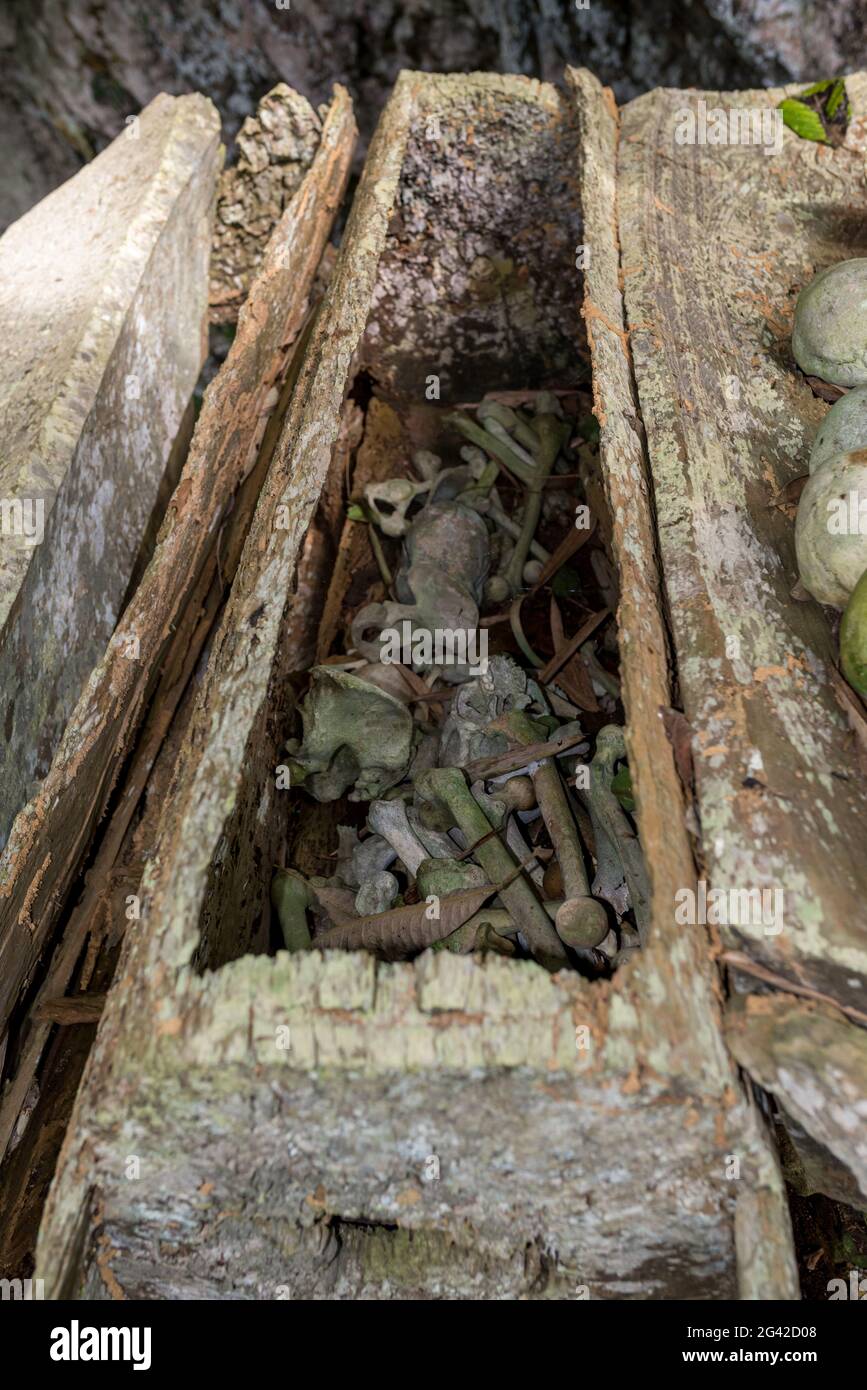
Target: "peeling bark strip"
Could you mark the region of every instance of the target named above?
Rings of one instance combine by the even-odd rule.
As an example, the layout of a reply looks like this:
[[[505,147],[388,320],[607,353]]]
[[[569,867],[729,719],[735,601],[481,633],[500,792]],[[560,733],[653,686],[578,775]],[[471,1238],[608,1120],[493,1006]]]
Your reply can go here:
[[[613,189],[612,117],[599,85],[586,76],[568,103],[549,87],[514,77],[403,74],[379,126],[208,666],[144,880],[145,910],[105,1009],[43,1223],[36,1265],[50,1291],[103,1293],[106,1274],[85,1228],[98,1218],[110,1254],[110,1277],[129,1296],[272,1297],[279,1284],[296,1296],[535,1297],[588,1285],[594,1296],[730,1297],[739,1285],[734,1225],[761,1216],[767,1239],[740,1267],[741,1289],[773,1298],[798,1295],[776,1163],[726,1053],[702,938],[662,920],[648,951],[609,986],[518,962],[426,953],[411,964],[381,965],[368,955],[316,952],[233,958],[259,915],[286,822],[273,777],[286,729],[286,681],[296,658],[285,633],[310,646],[312,605],[292,588],[304,536],[338,438],[344,396],[357,362],[411,402],[428,359],[454,393],[497,366],[500,387],[531,383],[580,341],[573,244],[581,226],[581,163]],[[616,315],[616,248],[609,219],[593,295]],[[512,264],[493,288],[450,281],[468,255]],[[500,1162],[506,1132],[518,1175],[507,1206],[490,1176]],[[122,1176],[131,1135],[149,1157],[138,1182]],[[371,1228],[367,1243],[331,1239],[347,1221]],[[613,417],[627,402],[607,392],[613,442],[629,439]],[[186,1238],[169,1249],[163,1233],[173,1219],[182,1222]],[[598,1220],[600,1172],[621,1175],[605,1185],[605,1221]],[[535,216],[546,222],[545,250],[527,227]],[[444,1181],[425,1181],[427,1157],[440,1163]],[[739,1156],[739,1181],[726,1178],[726,1154]],[[436,327],[430,285],[446,305]],[[216,1238],[213,1215],[232,1211]]]
[[[356,132],[349,97],[337,87],[313,167],[275,230],[260,274],[240,317],[237,334],[223,369],[207,391],[184,472],[168,510],[153,560],[78,704],[39,796],[19,815],[0,863],[0,1033],[54,926],[124,758],[143,719],[154,680],[171,653],[189,640],[199,621],[199,606],[191,601],[217,563],[216,541],[236,490],[255,461],[267,422],[273,389],[285,370],[291,345],[304,318],[310,287],[344,190]]]
[[[615,173],[620,120],[610,92],[592,104],[586,95],[599,85],[587,71],[567,70],[567,79],[585,123],[592,112],[600,128],[594,141],[582,127],[584,151],[583,190],[586,241],[590,249],[582,311],[587,328],[593,368],[594,411],[600,424],[600,449],[607,497],[612,519],[612,542],[620,576],[618,622],[622,688],[632,783],[636,793],[642,842],[652,888],[653,939],[668,953],[673,937],[670,905],[677,889],[694,884],[695,870],[686,829],[684,796],[660,712],[672,703],[671,674],[657,556],[643,424],[637,406],[621,286],[617,195]],[[706,934],[699,930],[684,935],[681,988],[672,992],[673,1005],[683,1012],[683,1040],[693,1035],[695,1013],[707,1008],[713,992],[713,969],[708,960]]]
[[[207,350],[207,292],[213,206],[219,162],[219,123],[216,109],[203,96],[162,97],[157,97],[107,150],[5,232],[0,244],[0,331],[3,343],[0,413],[4,421],[0,495],[0,849],[5,845],[13,819],[48,771],[64,727],[115,626],[182,419]]]
[[[867,212],[864,167],[867,78],[859,74],[846,80],[855,115],[844,148],[823,147],[784,132],[781,147],[678,144],[684,112],[703,99],[709,108],[775,107],[783,91],[724,94],[659,91],[632,101],[623,111],[617,179],[625,293],[641,410],[648,436],[662,560],[684,712],[696,735],[693,749],[705,868],[709,886],[754,897],[733,902],[738,923],[720,927],[727,945],[746,950],[772,970],[854,1005],[863,1005],[867,971],[867,856],[864,851],[867,791],[843,714],[835,700],[830,672],[836,657],[831,630],[819,606],[790,599],[797,578],[791,522],[772,502],[791,480],[806,471],[810,445],[825,410],[792,363],[789,338],[795,298],[816,269],[864,253]],[[760,890],[782,893],[763,922],[757,909]]]
[[[256,113],[246,119],[237,138],[238,162],[222,173],[219,181],[210,274],[209,304],[211,323],[236,322],[273,230],[312,163],[321,135],[321,121],[306,99],[281,82],[260,100]]]

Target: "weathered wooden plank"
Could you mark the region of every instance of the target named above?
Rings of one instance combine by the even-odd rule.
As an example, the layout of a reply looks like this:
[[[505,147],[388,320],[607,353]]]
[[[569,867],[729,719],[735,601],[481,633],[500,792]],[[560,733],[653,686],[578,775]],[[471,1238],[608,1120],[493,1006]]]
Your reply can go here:
[[[679,974],[678,987],[672,982],[670,1006],[683,1013],[676,1026],[689,1053],[698,1018],[716,1009],[716,971],[710,961],[705,931],[684,935],[679,953],[670,955],[673,940],[670,904],[678,888],[695,884],[696,872],[686,827],[685,797],[660,711],[674,703],[649,487],[643,425],[637,407],[621,286],[615,177],[619,116],[612,96],[588,71],[570,69],[566,74],[581,118],[583,234],[587,250],[582,313],[586,326],[593,367],[594,411],[599,422],[601,463],[612,522],[612,541],[620,578],[618,621],[621,674],[631,772],[639,809],[641,837],[652,885],[653,922],[658,934],[650,949],[660,951],[663,967]]]
[[[0,850],[6,842],[13,819],[46,774],[68,719],[116,624],[180,425],[207,351],[208,270],[214,198],[220,159],[218,112],[205,97],[161,95],[104,152],[7,230],[0,243],[0,330],[4,348],[0,378],[0,415],[3,431],[0,492]]]
[[[728,903],[723,938],[782,974],[854,1004],[863,1003],[867,973],[867,859],[863,850],[867,792],[828,676],[836,654],[829,625],[817,604],[792,599],[796,578],[792,518],[774,504],[782,487],[806,470],[810,444],[824,410],[792,363],[789,341],[793,305],[800,287],[824,264],[865,253],[867,212],[864,166],[867,79],[861,73],[846,80],[855,115],[844,146],[833,150],[780,131],[780,146],[678,143],[684,111],[731,109],[771,113],[783,91],[725,94],[661,91],[639,98],[623,110],[618,169],[622,271],[641,411],[648,437],[659,538],[682,703],[692,729],[702,843],[702,871],[710,887],[754,897]]]
[[[802,1167],[802,1185],[804,1192],[819,1192],[867,1212],[867,1031],[856,1026],[831,1007],[781,994],[737,997],[727,1015],[727,1038],[737,1060],[778,1103],[780,1117]]]
[[[199,624],[201,605],[218,562],[218,539],[235,493],[255,462],[293,342],[305,314],[310,287],[344,189],[356,135],[349,97],[338,87],[313,168],[275,230],[260,274],[240,319],[237,333],[225,365],[206,393],[187,462],[169,508],[153,560],[82,695],[40,794],[19,815],[0,863],[0,1028],[4,1027],[20,991],[50,935],[123,760],[142,721],[157,674],[174,651],[183,651]]]
[[[619,115],[613,96],[588,70],[566,69],[567,84],[575,96],[581,140],[585,260],[583,313],[593,366],[594,410],[600,425],[600,457],[612,524],[612,542],[620,579],[618,618],[621,687],[627,720],[626,736],[643,849],[651,881],[653,933],[647,951],[666,983],[665,1015],[684,1043],[684,1071],[693,1084],[696,1070],[707,1064],[710,1054],[695,1046],[708,1015],[716,1022],[719,1005],[719,979],[710,958],[708,934],[702,929],[684,935],[672,923],[670,905],[680,888],[696,886],[696,869],[688,833],[685,793],[661,714],[675,701],[644,428],[638,407],[623,297],[616,179]],[[756,1166],[755,1180],[739,1188],[735,1222],[740,1293],[745,1298],[798,1296],[785,1191],[772,1146],[759,1115],[747,1105],[742,1122],[750,1134]],[[658,1026],[654,1010],[647,1015]]]
[[[108,1001],[43,1224],[37,1263],[53,1290],[99,1293],[104,1281],[132,1296],[273,1297],[279,1287],[301,1296],[543,1297],[589,1289],[593,1297],[722,1296],[736,1290],[736,1206],[780,1189],[774,1163],[724,1048],[712,974],[700,948],[664,921],[646,956],[608,984],[592,984],[571,973],[552,977],[531,963],[426,954],[413,964],[382,966],[366,955],[233,956],[258,919],[284,822],[274,775],[288,726],[285,698],[294,655],[283,640],[303,616],[292,587],[302,539],[338,437],[342,406],[365,325],[364,364],[410,398],[426,349],[411,327],[429,323],[429,287],[470,218],[473,256],[504,246],[516,272],[535,253],[533,239],[509,243],[507,210],[558,184],[578,197],[581,164],[575,110],[551,89],[518,78],[405,75],[381,120],[208,667],[144,882],[145,910]],[[527,361],[511,328],[513,358],[503,352],[510,307],[523,306],[537,369],[577,331],[574,244],[581,204],[561,207],[546,194],[546,214],[555,223],[537,285],[556,279],[558,306],[573,292],[569,334],[543,329],[545,298],[530,306],[517,273],[514,302],[469,298],[452,314],[453,342],[437,343],[452,390],[461,390],[477,366],[524,372]],[[767,1296],[793,1297],[796,1291],[786,1224],[768,1221]],[[612,187],[610,109],[591,82],[575,96],[593,107],[582,129]],[[147,1153],[139,1182],[124,1180],[120,1151]],[[468,159],[479,176],[473,201],[463,186]],[[92,1226],[99,1221],[104,1254],[96,1271]],[[511,180],[497,179],[498,161],[507,147]],[[164,1239],[168,1221],[184,1232],[174,1247]],[[733,1151],[741,1163],[737,1183],[725,1171]],[[611,287],[599,283],[595,302],[607,303]],[[678,997],[694,986],[700,1008]],[[617,274],[610,247],[599,264]]]

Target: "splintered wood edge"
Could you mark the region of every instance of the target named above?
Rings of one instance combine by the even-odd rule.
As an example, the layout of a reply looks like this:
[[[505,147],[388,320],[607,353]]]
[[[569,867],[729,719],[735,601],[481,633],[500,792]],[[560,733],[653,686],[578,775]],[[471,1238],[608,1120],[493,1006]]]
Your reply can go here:
[[[581,126],[585,240],[591,256],[585,270],[584,315],[593,369],[594,411],[600,424],[600,456],[613,525],[613,545],[623,583],[618,614],[621,670],[631,772],[636,790],[641,835],[652,883],[652,935],[645,954],[652,960],[662,957],[661,977],[669,986],[663,1009],[673,1011],[686,1040],[708,1031],[713,1067],[728,1072],[745,1108],[741,1122],[758,1172],[738,1187],[735,1228],[741,1298],[798,1300],[799,1284],[785,1189],[775,1150],[763,1120],[730,1064],[716,1055],[721,1041],[720,984],[705,929],[676,926],[671,909],[678,889],[694,887],[697,875],[687,832],[684,792],[660,714],[672,702],[669,657],[644,428],[638,405],[623,297],[616,172],[620,116],[612,94],[587,70],[566,69],[567,84],[574,98]]]
[[[622,582],[618,621],[621,670],[631,774],[636,791],[641,838],[652,886],[652,934],[638,967],[644,969],[644,955],[658,971],[675,1026],[694,1060],[692,1040],[707,1028],[720,1029],[718,977],[710,961],[706,930],[675,925],[673,909],[677,890],[695,886],[696,872],[686,826],[686,802],[660,712],[672,703],[671,676],[643,426],[637,403],[622,293],[616,179],[619,118],[613,95],[587,70],[567,69],[567,80],[580,121],[585,242],[589,251],[583,308],[593,369],[594,412],[599,423],[601,464],[613,523],[613,544]]]
[[[36,961],[57,920],[112,787],[144,715],[150,679],[165,654],[229,500],[254,458],[258,438],[266,426],[262,403],[285,360],[287,345],[300,325],[315,272],[345,186],[356,135],[352,105],[344,89],[336,88],[314,163],[275,230],[244,310],[226,364],[208,390],[184,470],[168,509],[155,554],[106,651],[83,692],[41,790],[17,818],[0,863],[0,956],[2,983],[0,1034],[16,1001],[21,981]]]

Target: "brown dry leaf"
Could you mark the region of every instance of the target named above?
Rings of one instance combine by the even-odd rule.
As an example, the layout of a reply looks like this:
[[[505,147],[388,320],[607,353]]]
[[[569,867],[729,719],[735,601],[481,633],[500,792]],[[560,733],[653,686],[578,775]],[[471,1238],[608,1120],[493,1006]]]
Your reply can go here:
[[[592,615],[581,625],[576,634],[557,651],[537,674],[536,679],[542,684],[547,683],[565,664],[577,651],[599,625],[610,613],[610,609],[604,608]]]
[[[554,678],[570,700],[581,709],[588,712],[597,712],[599,708],[589,673],[580,656],[576,652],[564,665]],[[565,633],[559,606],[553,593],[550,598],[550,623],[552,640],[556,654],[566,643]]]
[[[559,570],[589,539],[596,529],[596,518],[591,516],[591,525],[585,529],[571,527],[569,532],[562,540],[543,567],[539,577],[530,590],[531,595],[548,582]]]
[[[694,771],[692,751],[692,728],[682,711],[668,707],[661,707],[659,712],[663,723],[666,735],[672,747],[677,772],[684,789],[691,801],[694,796]]]
[[[806,376],[806,381],[815,395],[827,402],[833,404],[847,393],[847,388],[842,388],[814,376]]]
[[[431,906],[427,902],[395,908],[383,913],[357,918],[336,927],[316,938],[313,944],[318,949],[370,950],[385,954],[391,958],[400,959],[422,950],[450,935],[472,917],[498,889],[497,885],[487,885],[481,888],[463,890],[440,897],[438,917],[430,917]]]
[[[311,890],[319,907],[334,924],[343,925],[360,920],[355,911],[355,891],[330,884],[310,884]],[[314,945],[319,943],[314,940]]]
[[[768,505],[776,508],[793,519],[796,513],[801,494],[806,484],[809,480],[809,473],[793,479],[777,492]]]
[[[832,686],[838,703],[846,714],[850,727],[855,737],[858,767],[862,775],[867,775],[867,711],[862,701],[836,669],[831,668],[830,673]]]

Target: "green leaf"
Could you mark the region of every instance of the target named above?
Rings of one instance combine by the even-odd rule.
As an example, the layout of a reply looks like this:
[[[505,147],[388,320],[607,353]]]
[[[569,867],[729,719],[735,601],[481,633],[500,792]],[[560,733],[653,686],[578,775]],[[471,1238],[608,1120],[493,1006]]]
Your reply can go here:
[[[801,99],[812,96],[818,95],[832,87],[834,83],[834,79],[824,79],[813,84],[800,94]]]
[[[368,519],[362,506],[352,503],[347,508],[347,518],[354,521],[366,521]]]
[[[837,111],[846,94],[844,80],[841,78],[835,81],[830,96],[828,97],[825,109],[827,117],[832,118]]]
[[[801,138],[823,143],[827,142],[824,126],[818,113],[802,102],[791,98],[787,98],[779,104],[785,125]]]
[[[611,789],[615,794],[624,810],[631,812],[635,810],[635,802],[630,773],[628,766],[623,765],[617,772],[611,781]]]
[[[578,432],[585,441],[591,444],[598,444],[600,436],[600,430],[599,423],[595,416],[591,414],[584,418],[577,426]]]

